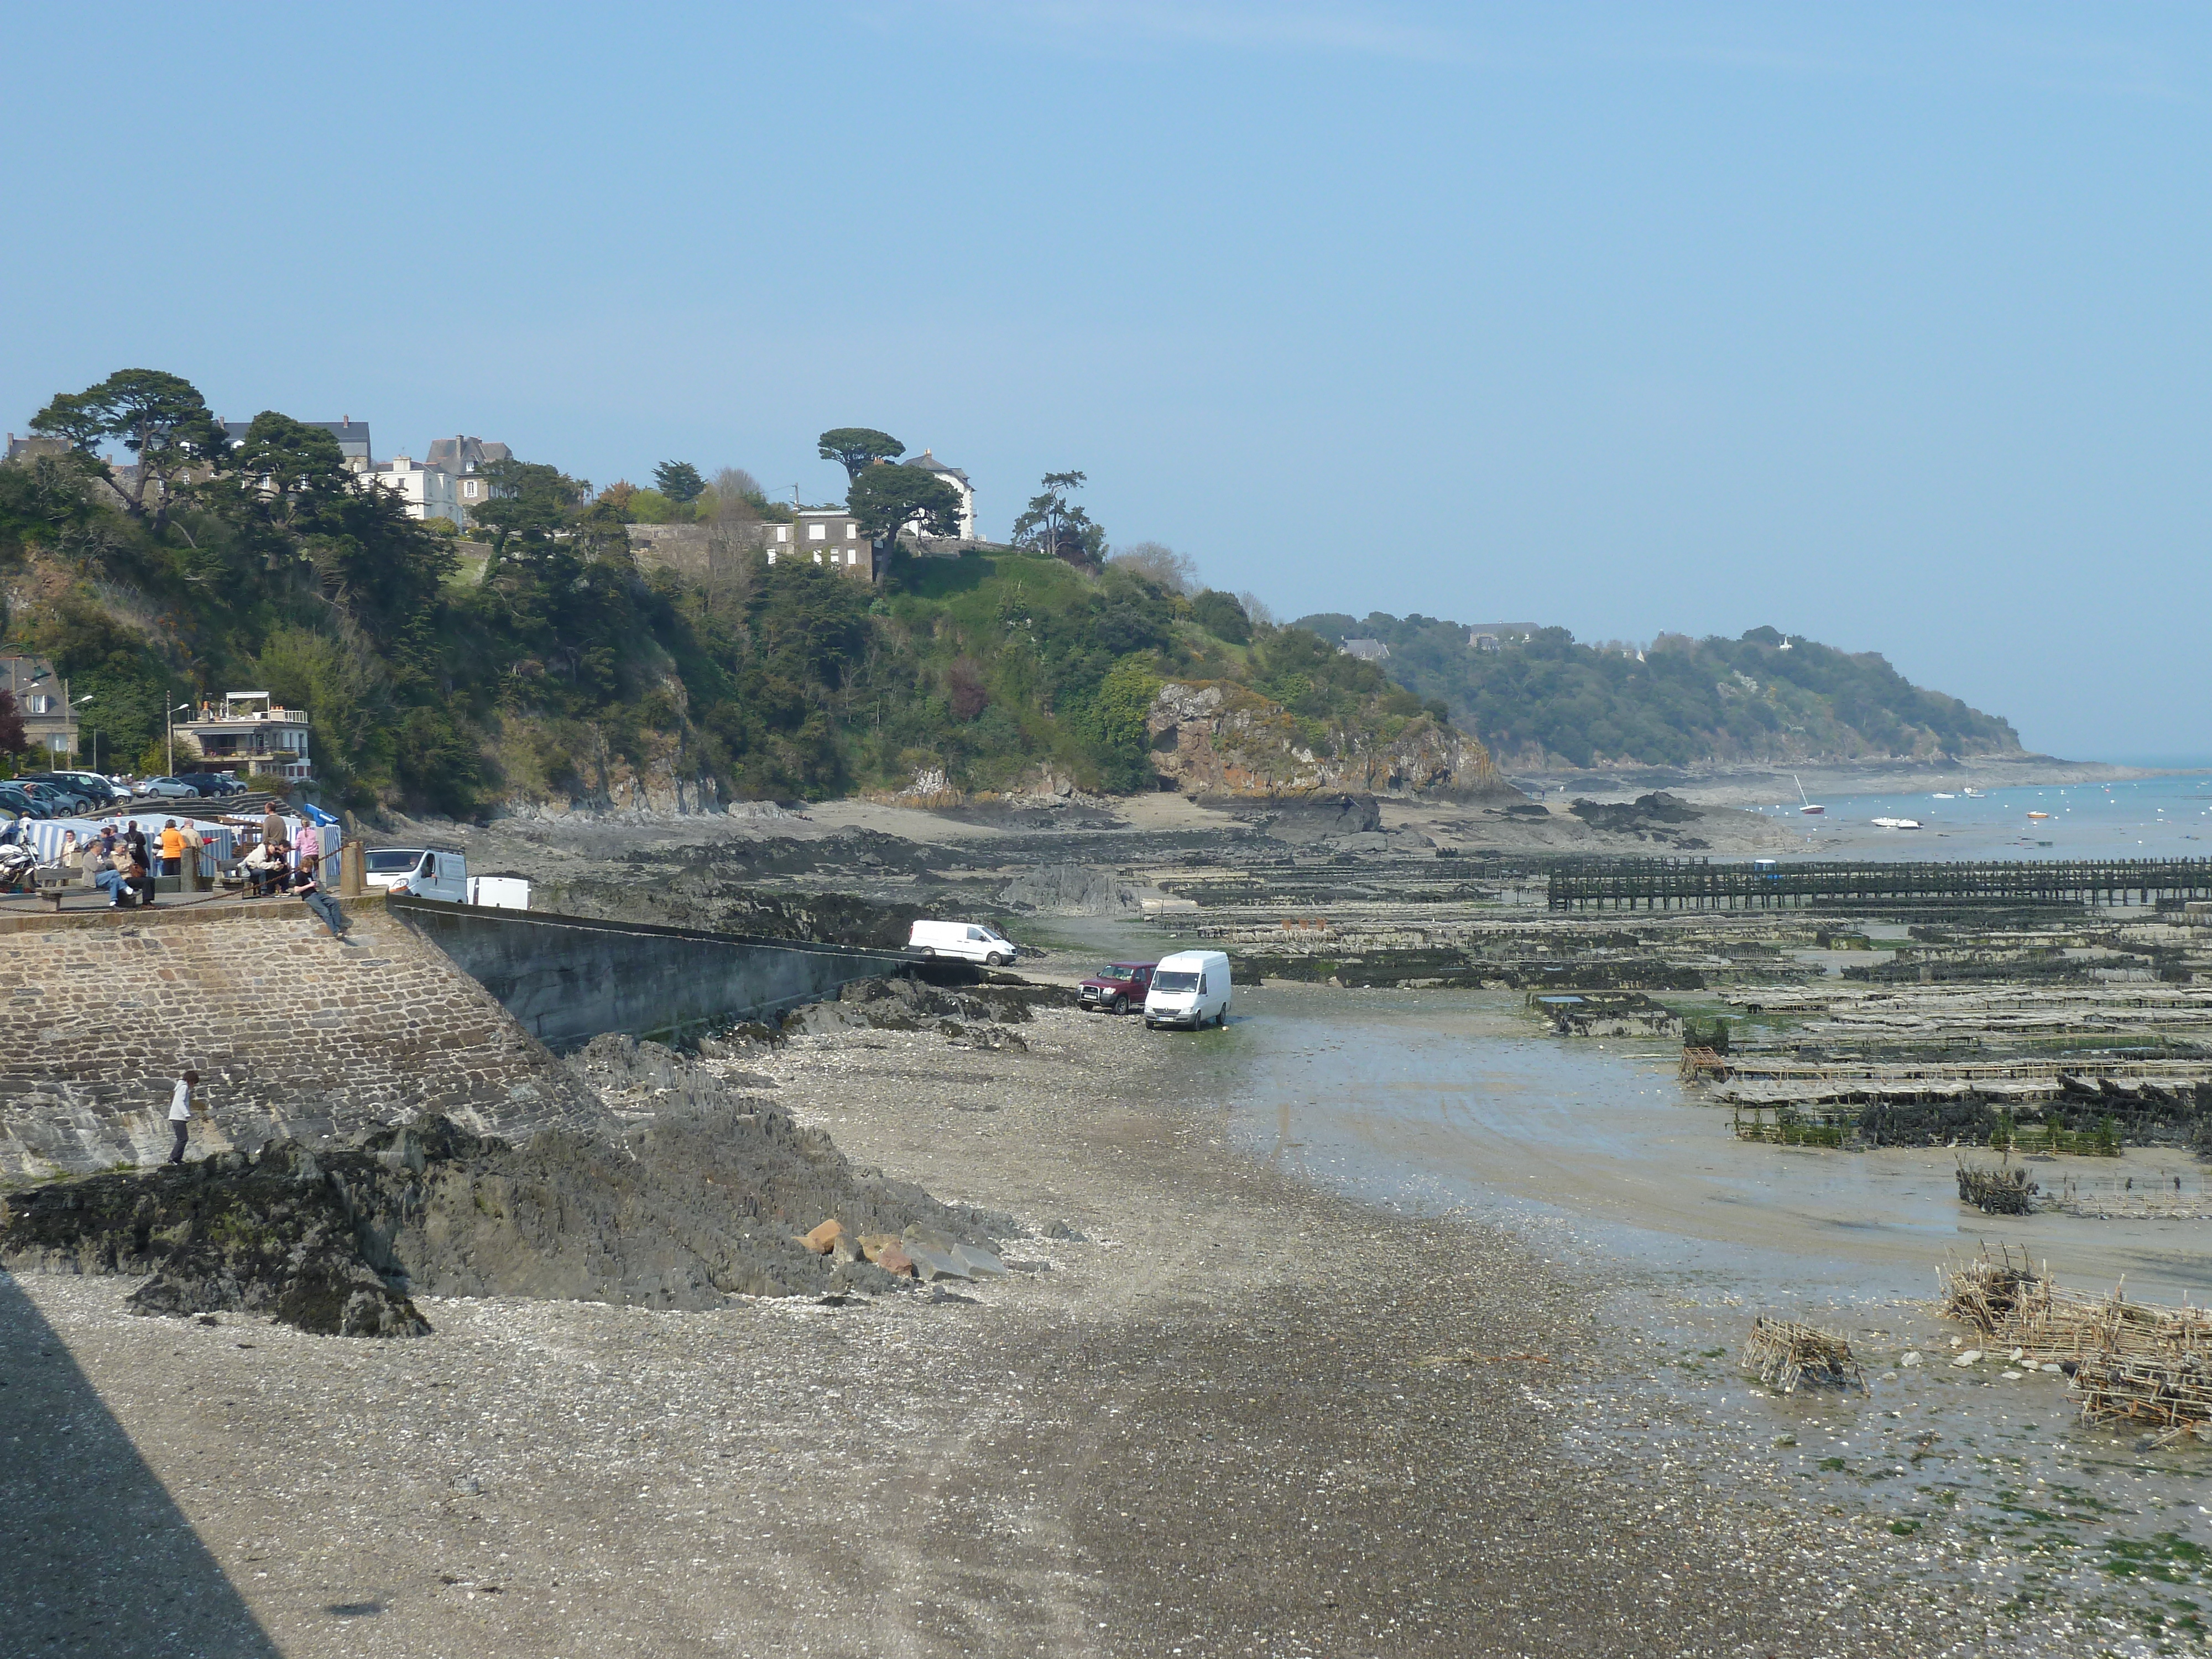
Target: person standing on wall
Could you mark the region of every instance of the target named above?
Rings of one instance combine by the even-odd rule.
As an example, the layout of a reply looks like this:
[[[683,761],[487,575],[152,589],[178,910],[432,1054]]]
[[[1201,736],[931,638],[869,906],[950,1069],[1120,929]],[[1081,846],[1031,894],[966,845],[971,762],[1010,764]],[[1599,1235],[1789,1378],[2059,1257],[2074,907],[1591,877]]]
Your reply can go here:
[[[191,1119],[194,1115],[196,1088],[199,1079],[196,1070],[185,1069],[174,1084],[168,1116],[174,1137],[172,1152],[167,1161],[173,1167],[182,1164],[186,1146]]]
[[[302,855],[291,878],[291,890],[324,921],[333,938],[343,941],[347,925],[339,907],[329,896],[320,891],[313,872],[313,860]]]
[[[264,844],[272,845],[283,842],[287,839],[284,821],[277,812],[273,802],[265,808],[262,826],[262,840]]]
[[[181,873],[181,863],[184,848],[183,836],[174,818],[167,820],[159,837],[161,863],[160,872],[163,877],[179,877]]]

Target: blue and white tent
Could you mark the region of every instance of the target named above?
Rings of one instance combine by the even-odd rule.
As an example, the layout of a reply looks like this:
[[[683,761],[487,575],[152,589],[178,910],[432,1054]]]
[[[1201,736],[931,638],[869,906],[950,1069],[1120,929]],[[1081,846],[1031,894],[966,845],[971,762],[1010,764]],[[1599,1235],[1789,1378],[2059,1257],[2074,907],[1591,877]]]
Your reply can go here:
[[[97,840],[102,823],[112,822],[121,827],[136,818],[150,843],[156,843],[165,813],[134,813],[99,819],[71,818],[28,821],[24,826],[29,843],[41,864],[51,864],[58,857],[66,832],[75,830],[81,843]],[[195,819],[204,843],[199,862],[201,877],[213,880],[218,865],[231,862],[239,834],[228,825]]]

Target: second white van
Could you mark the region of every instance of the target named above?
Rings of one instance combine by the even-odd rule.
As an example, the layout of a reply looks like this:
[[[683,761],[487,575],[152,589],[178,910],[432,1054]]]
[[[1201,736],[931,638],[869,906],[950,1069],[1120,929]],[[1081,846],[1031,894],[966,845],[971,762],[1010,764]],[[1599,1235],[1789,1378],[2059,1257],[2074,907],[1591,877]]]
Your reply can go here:
[[[1224,1025],[1231,1001],[1232,984],[1229,958],[1220,951],[1188,951],[1170,954],[1158,963],[1144,1004],[1144,1018],[1148,1029],[1171,1024],[1196,1030],[1208,1024]]]
[[[996,967],[1015,960],[1020,948],[988,925],[919,920],[913,922],[908,947],[930,957],[948,957]]]

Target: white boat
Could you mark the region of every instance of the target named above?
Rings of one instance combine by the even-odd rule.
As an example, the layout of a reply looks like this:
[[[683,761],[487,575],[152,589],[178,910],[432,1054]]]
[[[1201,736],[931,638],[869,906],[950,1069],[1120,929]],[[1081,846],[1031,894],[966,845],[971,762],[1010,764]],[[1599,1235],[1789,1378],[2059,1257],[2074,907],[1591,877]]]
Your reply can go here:
[[[1972,787],[1966,787],[1962,793],[1965,798],[1971,799],[1984,799],[1984,792]]]
[[[1917,830],[1923,827],[1920,821],[1909,818],[1881,817],[1870,820],[1875,826],[1893,830]]]
[[[1801,796],[1801,815],[1820,815],[1825,812],[1824,805],[1810,803],[1802,788],[1802,781],[1793,774],[1793,781],[1799,789]]]
[[[1958,798],[1954,794],[1942,792],[1936,792],[1932,795],[1932,799],[1942,800],[1947,800]]]

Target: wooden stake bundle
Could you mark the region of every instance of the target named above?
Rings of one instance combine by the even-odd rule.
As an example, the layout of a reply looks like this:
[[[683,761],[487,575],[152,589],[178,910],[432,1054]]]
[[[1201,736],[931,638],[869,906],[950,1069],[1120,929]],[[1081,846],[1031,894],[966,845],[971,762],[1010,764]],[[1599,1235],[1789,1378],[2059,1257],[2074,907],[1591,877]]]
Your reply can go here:
[[[1970,1165],[1962,1161],[1956,1166],[1959,1198],[1988,1213],[2030,1214],[2038,1187],[2025,1168],[2007,1169]]]
[[[1786,1393],[1793,1392],[1802,1381],[1818,1386],[1867,1389],[1863,1372],[1854,1359],[1848,1341],[1839,1334],[1803,1324],[1759,1316],[1756,1320],[1742,1355],[1742,1364],[1756,1371],[1761,1381]]]
[[[2024,1250],[2017,1259],[2002,1247],[1994,1258],[1987,1251],[1943,1274],[1940,1312],[1982,1332],[1991,1347],[2015,1346],[2034,1363],[2059,1362],[2072,1371],[2072,1388],[2087,1422],[2131,1420],[2160,1430],[2166,1439],[2212,1423],[2212,1310],[2185,1305],[2177,1308],[2126,1301],[2122,1287],[2099,1299],[2064,1291],[2030,1265]]]
[[[2081,1400],[2082,1418],[2091,1422],[2127,1419],[2163,1430],[2167,1438],[2212,1421],[2212,1357],[2201,1352],[2169,1359],[2105,1354],[2085,1359],[2076,1370],[2072,1386]]]
[[[1985,1336],[1990,1347],[2017,1346],[2039,1363],[2110,1355],[2169,1360],[2194,1353],[2212,1353],[2212,1310],[2189,1306],[2175,1308],[2126,1301],[2123,1287],[2101,1298],[2059,1288],[2022,1253],[2017,1258],[2002,1247],[1993,1258],[1986,1250],[1961,1266],[1944,1271],[1938,1310],[1943,1316],[1972,1326]]]

